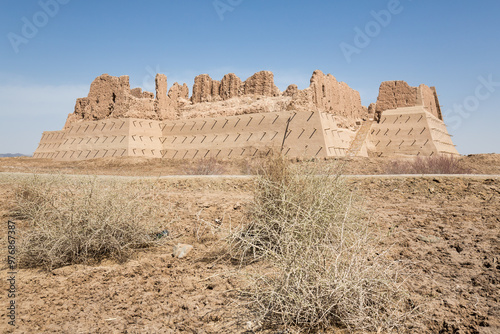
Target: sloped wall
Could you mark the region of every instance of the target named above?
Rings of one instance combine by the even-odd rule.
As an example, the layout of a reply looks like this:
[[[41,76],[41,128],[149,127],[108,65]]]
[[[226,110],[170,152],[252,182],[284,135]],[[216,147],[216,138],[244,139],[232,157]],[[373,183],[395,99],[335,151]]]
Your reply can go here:
[[[334,117],[330,114],[319,112],[305,112],[285,111],[278,112],[211,118],[190,119],[175,121],[160,121],[130,118],[83,122],[71,125],[68,129],[58,132],[44,133],[39,147],[35,153],[35,157],[45,157],[60,160],[77,160],[126,156],[180,159],[194,159],[208,157],[226,158],[241,157],[249,157],[269,153],[271,149],[279,150],[289,157],[313,157],[344,156],[355,132],[337,128]]]
[[[63,130],[59,131],[47,131],[43,132],[42,137],[40,141],[38,146],[33,155],[34,158],[47,158],[51,159],[55,157],[59,148],[65,139],[66,131]]]
[[[347,153],[351,143],[355,136],[355,132],[343,128],[339,128],[336,123],[338,122],[333,115],[329,113],[324,113],[319,113],[323,127],[326,148],[327,150],[327,156],[345,156]]]
[[[62,131],[64,135],[63,139],[59,146],[54,150],[53,158],[59,160],[80,160],[107,157],[127,156],[129,143],[129,119],[105,119],[107,120],[81,122],[70,125],[68,129]],[[36,154],[40,151],[37,148]]]
[[[367,149],[378,156],[430,156],[436,154],[442,154],[459,155],[454,146],[443,122],[433,115],[428,112],[422,105],[417,107],[410,107],[393,109],[384,111],[379,122],[373,123],[367,139]]]
[[[163,135],[165,139],[163,157],[187,159],[209,157],[226,158],[242,156],[254,156],[261,150],[272,147],[280,147],[284,134],[284,123],[291,113],[283,113],[239,115],[240,116],[219,117],[207,119],[201,118],[197,119],[181,120],[174,122],[164,122]]]
[[[268,154],[271,149],[281,150],[285,155],[293,157],[324,157],[337,153],[341,155],[341,149],[337,152],[332,133],[325,131],[321,117],[323,113],[315,112],[299,112],[288,111],[282,112],[241,115],[206,119],[206,118],[183,120],[163,123],[164,149],[161,155],[166,158],[175,158],[188,159],[210,157],[224,158],[239,157],[249,157],[264,153]],[[330,154],[325,140],[325,136],[332,136],[329,142],[333,153]],[[346,145],[342,143],[337,147],[342,148]],[[332,131],[337,130],[330,127],[327,130]]]
[[[427,120],[430,128],[431,136],[438,153],[443,154],[455,155],[459,155],[458,151],[457,151],[455,146],[452,141],[451,136],[447,131],[445,123],[441,120],[437,118],[427,114]]]
[[[164,139],[162,135],[162,129],[164,126],[162,122],[158,121],[139,119],[128,119],[128,126],[128,155],[142,157],[161,158]]]

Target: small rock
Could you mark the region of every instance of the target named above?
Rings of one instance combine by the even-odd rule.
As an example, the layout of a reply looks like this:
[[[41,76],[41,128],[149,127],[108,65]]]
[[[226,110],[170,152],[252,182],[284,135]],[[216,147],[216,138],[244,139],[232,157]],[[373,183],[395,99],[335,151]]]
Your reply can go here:
[[[246,329],[248,330],[252,330],[253,327],[254,329],[254,323],[251,321],[247,321],[246,325]]]
[[[463,247],[460,247],[462,246],[458,243],[456,243],[451,247],[454,248],[455,248],[458,253],[461,253],[463,251]]]
[[[485,179],[484,182],[484,184],[490,185],[494,183],[494,179],[488,178],[490,179]]]
[[[172,256],[175,257],[180,258],[178,259],[185,257],[193,248],[193,246],[192,245],[184,244],[180,244],[180,243],[173,247],[173,252]]]
[[[440,241],[441,240],[437,237],[433,236],[428,236],[418,235],[417,238],[419,240],[428,243],[436,243]]]
[[[158,233],[156,233],[157,240],[158,239],[159,239],[163,237],[168,237],[170,233],[168,230],[164,230]]]

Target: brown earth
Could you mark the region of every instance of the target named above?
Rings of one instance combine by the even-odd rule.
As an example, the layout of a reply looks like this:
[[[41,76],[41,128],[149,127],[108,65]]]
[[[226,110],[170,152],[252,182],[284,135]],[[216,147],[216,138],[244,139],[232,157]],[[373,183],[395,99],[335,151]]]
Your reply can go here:
[[[176,178],[159,180],[163,191],[163,202],[171,208],[173,222],[165,223],[171,235],[160,248],[137,251],[132,259],[122,264],[107,261],[92,266],[74,265],[47,272],[36,269],[20,269],[17,275],[17,326],[14,331],[7,325],[6,314],[7,269],[4,263],[0,268],[1,312],[0,332],[39,333],[253,333],[252,317],[238,293],[248,283],[243,273],[261,269],[269,264],[259,264],[260,268],[242,268],[217,258],[227,232],[244,221],[246,207],[252,198],[252,179],[248,179],[222,178]],[[432,333],[499,333],[500,327],[500,177],[415,177],[368,178],[348,178],[349,184],[364,196],[373,227],[385,238],[382,246],[391,246],[390,257],[406,266],[407,281],[411,291],[411,298],[424,310],[413,332]],[[56,172],[78,174],[160,175],[179,174],[187,168],[179,162],[164,165],[157,161],[128,160],[63,163],[23,158],[0,159],[0,171],[19,172]],[[11,210],[14,206],[16,178],[0,174],[0,221],[11,219]],[[500,174],[500,155],[476,155],[461,158],[478,174]],[[344,169],[352,174],[384,172],[379,160],[372,159],[350,159]],[[184,260],[171,257],[172,246],[180,242],[194,245],[194,249]],[[232,173],[240,173],[249,166],[226,163],[225,167]],[[5,234],[1,233],[1,244],[6,245]],[[20,221],[17,229],[26,228]],[[5,254],[6,246],[2,246],[1,253]]]
[[[60,173],[64,174],[105,175],[150,176],[177,175],[194,174],[200,165],[216,164],[218,171],[212,174],[238,175],[253,174],[262,161],[256,158],[251,161],[234,159],[213,161],[209,159],[203,161],[162,159],[152,158],[142,158],[128,157],[95,159],[80,161],[56,161],[49,159],[36,159],[28,157],[18,157],[14,158],[0,158],[0,172],[43,173]],[[328,164],[335,161],[341,166],[344,174],[353,175],[357,174],[368,175],[387,174],[389,164],[396,159],[378,158],[350,157],[352,158],[330,158],[323,160],[316,159],[296,162],[302,164]],[[462,166],[473,174],[491,174],[500,175],[500,154],[474,154],[458,158]]]

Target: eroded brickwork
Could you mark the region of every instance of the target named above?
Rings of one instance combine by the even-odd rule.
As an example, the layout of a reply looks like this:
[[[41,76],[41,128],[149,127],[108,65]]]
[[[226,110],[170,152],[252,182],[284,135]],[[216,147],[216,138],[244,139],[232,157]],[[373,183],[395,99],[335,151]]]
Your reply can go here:
[[[87,97],[77,99],[74,112],[69,115],[63,130],[44,133],[33,157],[69,160],[76,160],[108,157],[135,156],[165,158],[198,158],[210,156],[225,158],[236,156],[252,156],[260,152],[278,148],[287,156],[300,157],[319,157],[374,154],[379,156],[412,155],[458,154],[444,125],[435,88],[424,85],[412,87],[403,81],[389,81],[381,84],[377,101],[367,108],[362,105],[359,93],[331,75],[318,70],[313,73],[308,87],[300,91],[293,83],[283,93],[275,86],[273,73],[268,71],[257,72],[244,81],[231,72],[218,81],[203,73],[195,78],[191,98],[187,84],[174,83],[169,89],[166,75],[158,74],[155,79],[155,93],[143,92],[141,88],[130,89],[128,76],[115,77],[104,74],[96,78],[92,83]]]

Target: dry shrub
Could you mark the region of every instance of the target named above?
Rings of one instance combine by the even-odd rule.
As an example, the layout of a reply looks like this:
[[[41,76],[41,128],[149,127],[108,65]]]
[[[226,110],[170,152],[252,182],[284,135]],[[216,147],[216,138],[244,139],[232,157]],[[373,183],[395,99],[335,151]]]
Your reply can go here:
[[[353,330],[387,332],[404,328],[415,310],[408,302],[408,297],[398,265],[387,258],[368,227],[368,222],[358,199],[345,184],[343,178],[335,172],[335,166],[325,174],[325,166],[321,170],[322,174],[318,174],[311,167],[307,170],[291,166],[286,159],[275,155],[266,166],[257,181],[254,201],[250,213],[251,223],[233,234],[230,239],[231,255],[243,263],[264,260],[272,266],[267,273],[254,276],[246,295],[250,300],[257,317],[264,327],[283,326],[301,331],[308,331],[335,326]]]
[[[148,247],[158,243],[156,233],[164,228],[159,221],[167,213],[155,200],[155,192],[151,186],[124,182],[106,181],[86,177],[71,179],[60,176],[42,177],[36,176],[21,182],[16,192],[17,204],[14,215],[27,221],[29,227],[21,233],[19,260],[22,267],[42,267],[49,270],[66,265],[83,263],[87,264],[96,262],[104,258],[113,258],[119,261],[126,260],[133,249]]]
[[[459,159],[449,155],[432,155],[434,156],[422,157],[418,156],[412,160],[398,160],[390,162],[386,167],[386,173],[389,174],[466,174],[471,173],[471,170],[462,165]]]
[[[254,158],[246,159],[241,159],[239,162],[240,172],[245,175],[257,175],[259,170],[260,169],[262,165],[263,159],[259,157],[252,157]]]
[[[225,169],[222,163],[218,161],[215,157],[211,157],[205,158],[193,161],[194,165],[189,166],[186,170],[186,174],[191,175],[220,175],[225,173]]]

